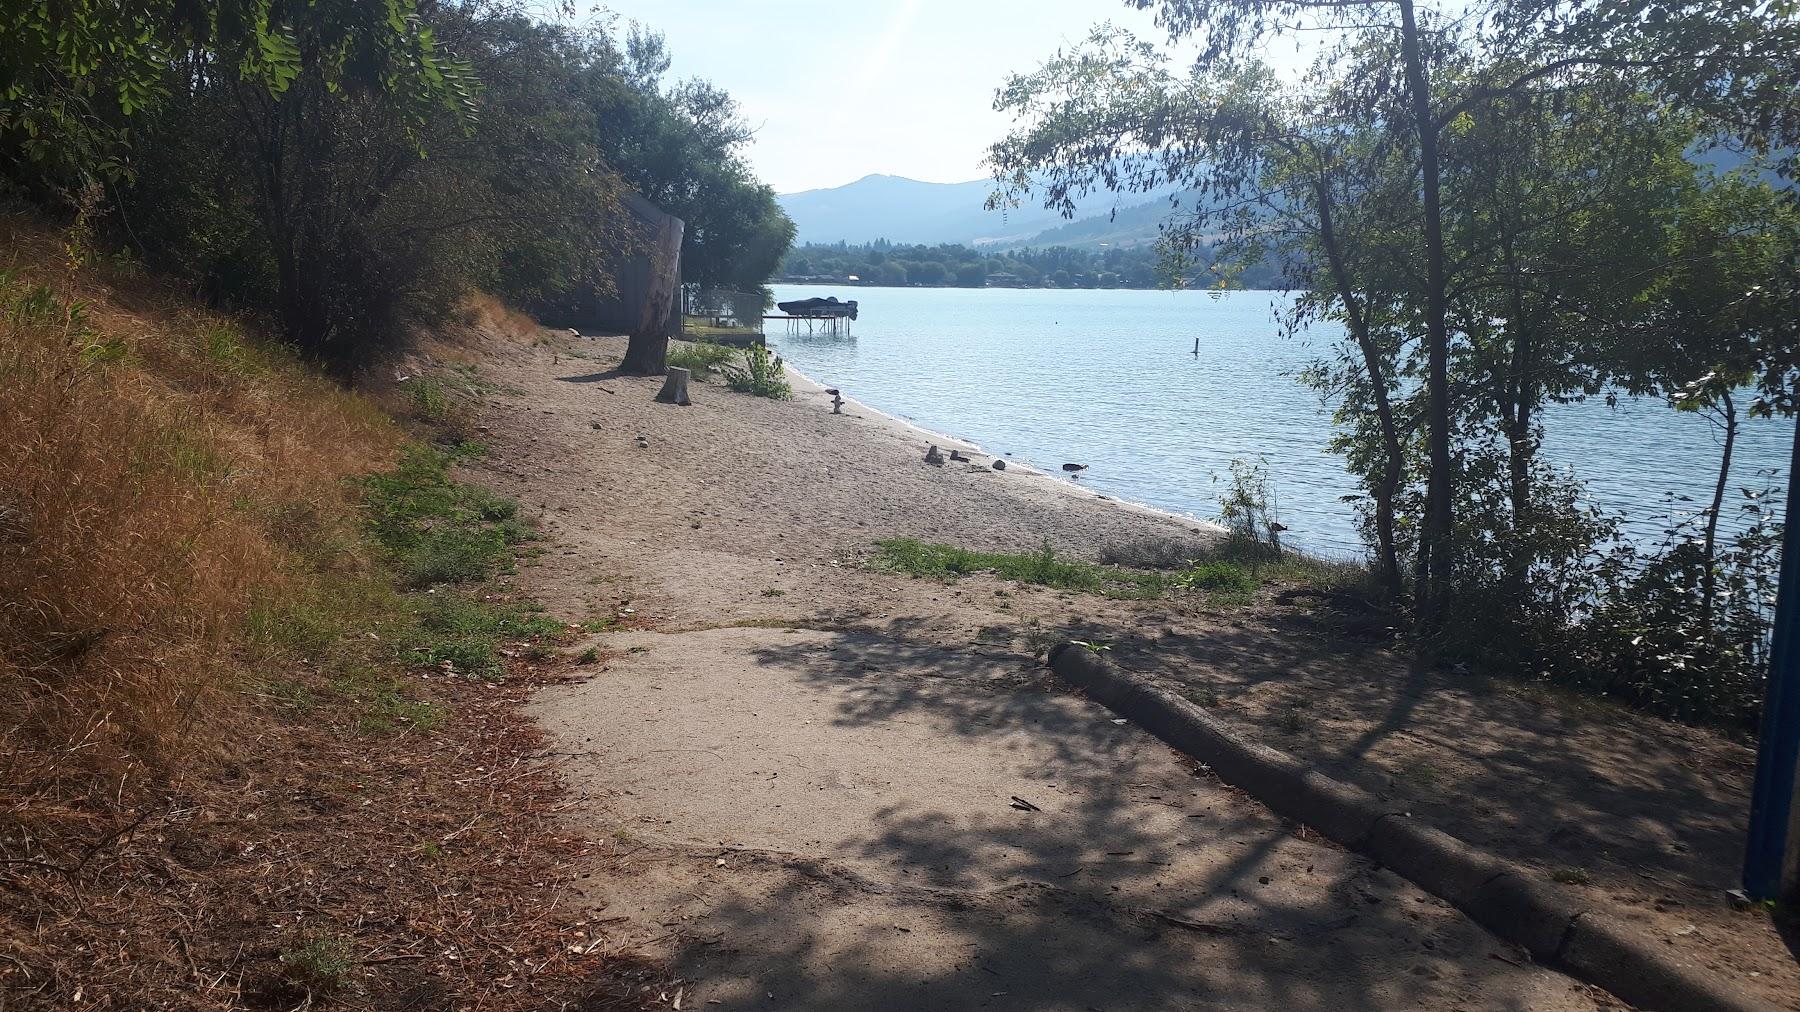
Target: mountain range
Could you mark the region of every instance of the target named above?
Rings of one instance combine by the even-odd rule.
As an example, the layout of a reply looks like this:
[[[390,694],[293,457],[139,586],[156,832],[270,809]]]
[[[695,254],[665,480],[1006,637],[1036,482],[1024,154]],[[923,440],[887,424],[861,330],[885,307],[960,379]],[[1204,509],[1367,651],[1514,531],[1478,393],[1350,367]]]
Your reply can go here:
[[[1143,193],[1098,193],[1081,202],[1072,221],[1029,200],[1014,210],[990,211],[983,207],[996,185],[988,179],[957,183],[931,183],[893,175],[873,174],[842,186],[780,195],[778,200],[797,226],[797,244],[867,243],[880,239],[902,244],[956,243],[989,248],[1136,246],[1156,241],[1159,226],[1173,213],[1172,196],[1184,207],[1193,207],[1193,194],[1168,189]],[[1694,150],[1690,158],[1719,173],[1741,166],[1746,158],[1728,147]],[[1762,177],[1779,186],[1793,185],[1765,171]]]
[[[1169,213],[1169,194],[1095,194],[1080,204],[1073,221],[1029,201],[1017,208],[989,211],[983,206],[996,186],[990,179],[956,183],[935,183],[876,173],[842,186],[781,195],[777,198],[797,226],[797,244],[865,243],[883,239],[896,243],[955,243],[988,247],[1134,245],[1155,240],[1158,225]]]

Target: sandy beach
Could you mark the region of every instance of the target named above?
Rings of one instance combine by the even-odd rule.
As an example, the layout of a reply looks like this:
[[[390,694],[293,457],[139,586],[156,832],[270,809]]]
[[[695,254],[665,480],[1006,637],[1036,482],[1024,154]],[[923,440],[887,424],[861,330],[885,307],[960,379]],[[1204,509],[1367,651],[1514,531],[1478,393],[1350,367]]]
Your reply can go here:
[[[1616,1008],[1613,998],[1539,967],[1415,886],[1289,823],[1050,678],[1032,652],[1048,636],[1106,642],[1119,664],[1166,680],[1247,730],[1595,898],[1709,966],[1785,1003],[1800,995],[1800,973],[1765,915],[1734,912],[1721,896],[1733,877],[1748,753],[1718,735],[1409,666],[1380,640],[1268,588],[1252,606],[1215,606],[1199,595],[1129,602],[972,576],[946,584],[871,569],[874,541],[900,536],[988,551],[1054,550],[1087,559],[1133,541],[1212,538],[1209,525],[1102,498],[1059,477],[991,466],[985,453],[854,403],[837,415],[819,385],[795,376],[795,399],[776,403],[697,383],[688,408],[652,402],[660,380],[617,376],[622,339],[563,339],[443,353],[477,364],[483,384],[476,437],[492,447],[469,474],[520,499],[547,538],[515,583],[569,621],[603,627],[581,681],[544,691],[533,710],[565,756],[573,822],[599,841],[591,863],[571,875],[608,951],[670,961],[690,1002],[773,1008]],[[930,442],[974,458],[933,467],[922,460]]]

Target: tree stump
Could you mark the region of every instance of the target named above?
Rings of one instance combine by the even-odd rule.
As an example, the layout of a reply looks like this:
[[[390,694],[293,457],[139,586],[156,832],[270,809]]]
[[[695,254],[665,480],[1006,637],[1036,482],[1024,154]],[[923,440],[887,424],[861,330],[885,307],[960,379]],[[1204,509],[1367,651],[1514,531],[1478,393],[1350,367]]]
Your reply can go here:
[[[691,403],[688,395],[689,369],[677,367],[669,367],[666,373],[665,383],[655,398],[656,402],[669,403],[685,406]]]

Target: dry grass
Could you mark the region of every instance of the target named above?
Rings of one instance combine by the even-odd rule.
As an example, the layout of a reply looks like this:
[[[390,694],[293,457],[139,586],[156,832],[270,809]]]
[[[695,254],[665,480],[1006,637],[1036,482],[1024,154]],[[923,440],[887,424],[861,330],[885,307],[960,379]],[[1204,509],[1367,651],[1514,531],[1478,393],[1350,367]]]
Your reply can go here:
[[[529,343],[543,333],[543,328],[529,316],[484,293],[473,293],[464,300],[462,311],[473,331],[498,336],[518,343]]]
[[[0,691],[0,1008],[291,1008],[328,997],[309,989],[342,988],[335,1003],[361,1008],[637,1006],[645,970],[616,959],[553,909],[560,860],[583,847],[549,818],[561,795],[530,721],[516,710],[528,689],[419,678],[396,666],[396,648],[422,627],[417,604],[396,591],[391,554],[368,532],[359,477],[392,470],[407,437],[375,398],[344,390],[222,316],[79,265],[59,237],[31,224],[0,218]],[[471,326],[494,335],[538,330],[497,305],[473,304]],[[526,611],[481,635],[531,635]],[[441,634],[452,647],[481,638],[458,627]]]
[[[49,840],[61,835],[46,819],[92,820],[96,790],[117,800],[132,780],[187,758],[229,718],[227,687],[238,673],[235,654],[250,599],[280,593],[313,564],[307,555],[318,540],[348,527],[352,498],[342,479],[387,462],[399,435],[379,411],[268,348],[247,342],[231,320],[114,293],[60,257],[54,239],[13,222],[6,237],[15,261],[0,270],[0,519],[0,730],[10,744],[0,776],[29,789],[9,799],[13,812]]]

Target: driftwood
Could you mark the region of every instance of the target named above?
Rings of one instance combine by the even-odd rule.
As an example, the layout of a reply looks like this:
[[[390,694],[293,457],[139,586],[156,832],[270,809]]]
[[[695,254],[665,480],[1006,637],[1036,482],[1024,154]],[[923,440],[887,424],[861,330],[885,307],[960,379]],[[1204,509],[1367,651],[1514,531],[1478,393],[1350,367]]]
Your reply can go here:
[[[655,397],[655,401],[686,406],[691,403],[688,393],[688,385],[690,377],[690,370],[678,367],[669,367],[667,371],[664,385]]]

